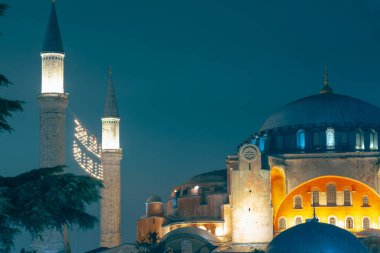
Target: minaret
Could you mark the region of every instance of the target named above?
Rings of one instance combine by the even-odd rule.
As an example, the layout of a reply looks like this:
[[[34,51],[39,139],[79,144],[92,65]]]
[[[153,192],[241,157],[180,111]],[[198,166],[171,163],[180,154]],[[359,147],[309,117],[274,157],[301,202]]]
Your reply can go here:
[[[120,221],[120,162],[122,158],[122,151],[120,147],[119,136],[119,122],[120,120],[117,107],[115,94],[113,86],[111,68],[109,68],[109,75],[107,92],[102,120],[102,149],[101,160],[103,171],[103,181],[104,187],[101,193],[101,230],[100,247],[113,247],[121,244]]]
[[[67,106],[68,99],[68,95],[64,93],[64,53],[55,7],[55,1],[52,1],[50,16],[41,53],[42,63],[42,79],[41,92],[38,97],[38,101],[40,112],[40,155],[39,168],[53,167],[61,165],[65,165],[65,110]],[[64,242],[62,234],[56,231],[47,231],[42,235],[43,241],[37,239],[32,242],[32,248],[38,252],[36,253],[45,252],[53,253],[58,252],[63,252],[65,248]]]

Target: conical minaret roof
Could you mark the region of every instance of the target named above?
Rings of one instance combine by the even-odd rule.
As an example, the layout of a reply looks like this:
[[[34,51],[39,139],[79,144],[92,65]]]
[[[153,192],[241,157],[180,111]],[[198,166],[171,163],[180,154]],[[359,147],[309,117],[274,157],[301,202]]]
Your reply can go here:
[[[42,53],[64,53],[62,41],[59,26],[55,8],[55,1],[53,0],[51,9],[50,16],[47,28],[45,35],[44,44],[43,43]]]
[[[108,72],[109,76],[108,83],[107,91],[104,108],[103,115],[104,118],[110,117],[119,118],[118,110],[116,100],[116,98],[113,86],[112,75],[112,71],[110,66]]]

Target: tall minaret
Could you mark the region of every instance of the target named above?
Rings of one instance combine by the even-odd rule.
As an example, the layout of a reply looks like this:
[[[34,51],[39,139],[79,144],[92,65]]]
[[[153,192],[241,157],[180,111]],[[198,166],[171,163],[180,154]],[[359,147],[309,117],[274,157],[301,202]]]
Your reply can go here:
[[[109,77],[104,109],[102,120],[102,149],[101,160],[103,171],[103,181],[104,187],[101,193],[101,231],[100,246],[105,247],[113,247],[121,244],[120,221],[120,162],[122,158],[122,151],[120,147],[119,136],[119,120],[120,122],[112,79],[112,72],[110,67],[109,70]]]
[[[41,168],[65,165],[65,110],[67,106],[68,99],[68,95],[64,93],[64,52],[58,22],[55,9],[55,1],[53,0],[44,42],[41,54],[42,62],[42,79],[41,92],[38,97],[38,101],[40,112],[40,154],[39,167]],[[43,234],[43,241],[39,240],[34,240],[31,247],[38,252],[47,252],[52,253],[59,252],[63,252],[65,247],[63,237],[59,232],[53,231],[48,231]]]

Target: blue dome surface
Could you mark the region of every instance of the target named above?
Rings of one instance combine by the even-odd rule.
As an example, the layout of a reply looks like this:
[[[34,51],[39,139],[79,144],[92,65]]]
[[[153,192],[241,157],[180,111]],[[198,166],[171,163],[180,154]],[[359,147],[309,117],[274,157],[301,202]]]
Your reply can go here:
[[[267,253],[366,253],[368,252],[364,245],[351,233],[334,225],[312,221],[310,221],[293,227],[286,230],[273,239],[271,243],[267,247],[265,251]]]
[[[350,127],[380,127],[380,108],[362,100],[343,95],[330,93],[309,96],[290,103],[284,106],[278,111],[270,116],[261,127],[260,131],[284,128],[289,127],[310,127],[327,126]]]

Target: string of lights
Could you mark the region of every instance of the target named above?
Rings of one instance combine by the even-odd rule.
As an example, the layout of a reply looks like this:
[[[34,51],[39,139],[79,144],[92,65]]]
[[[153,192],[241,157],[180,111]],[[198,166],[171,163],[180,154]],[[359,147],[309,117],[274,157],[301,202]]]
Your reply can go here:
[[[76,117],[74,117],[75,128],[74,129],[73,152],[74,159],[80,167],[92,176],[98,179],[103,179],[103,170],[100,161],[95,161],[88,153],[92,154],[96,160],[100,159],[101,153],[101,146],[94,135],[90,133]]]

